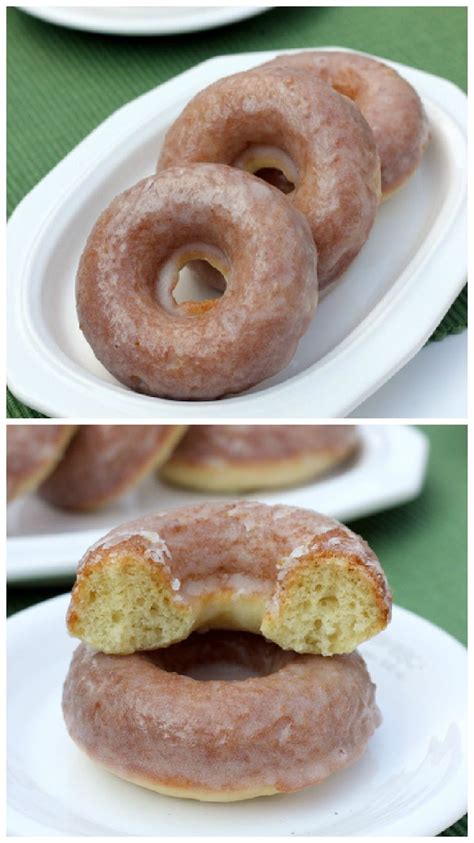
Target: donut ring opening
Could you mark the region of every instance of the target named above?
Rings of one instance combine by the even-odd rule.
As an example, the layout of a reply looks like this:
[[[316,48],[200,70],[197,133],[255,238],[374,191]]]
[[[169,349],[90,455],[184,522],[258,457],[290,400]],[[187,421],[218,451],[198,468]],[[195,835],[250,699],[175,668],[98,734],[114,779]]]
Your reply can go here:
[[[175,251],[159,269],[157,281],[157,299],[168,313],[189,316],[198,316],[214,307],[228,287],[230,268],[228,259],[219,248],[205,244],[198,243],[187,245]],[[192,285],[191,289],[187,279],[180,274],[187,268],[191,271]],[[196,264],[203,266],[203,271],[198,270]],[[212,284],[210,278],[215,279]]]
[[[167,648],[144,653],[144,657],[167,672],[179,674],[201,682],[214,681],[243,681],[248,678],[268,676],[275,673],[292,658],[291,654],[261,636],[246,632],[209,630],[205,632],[193,633],[190,637]]]
[[[261,178],[268,183],[274,186],[286,195],[290,194],[297,188],[299,181],[299,172],[297,166],[289,154],[274,146],[254,144],[250,144],[234,161],[232,166],[246,171]]]

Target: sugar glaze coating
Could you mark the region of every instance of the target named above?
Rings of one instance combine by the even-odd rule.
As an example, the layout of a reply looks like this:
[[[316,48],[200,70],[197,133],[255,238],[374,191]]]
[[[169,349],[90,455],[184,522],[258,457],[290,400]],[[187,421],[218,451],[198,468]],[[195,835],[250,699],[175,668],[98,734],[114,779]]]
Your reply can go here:
[[[145,517],[120,526],[90,548],[79,564],[67,617],[69,632],[107,653],[128,653],[141,649],[156,649],[186,638],[194,629],[215,627],[244,629],[261,633],[284,648],[304,652],[327,654],[349,652],[388,624],[391,611],[391,594],[382,568],[375,554],[360,537],[332,518],[302,508],[279,505],[270,506],[254,502],[205,503]],[[152,615],[136,607],[148,601]]]
[[[380,719],[374,696],[375,690],[362,659],[357,653],[329,658],[285,652],[266,640],[243,633],[215,632],[197,636],[165,650],[124,656],[103,655],[82,644],[75,652],[63,691],[63,712],[70,737],[94,760],[119,776],[143,786],[175,796],[215,801],[228,801],[302,789],[322,781],[326,777],[354,762],[363,752]],[[251,665],[257,675],[240,681],[213,680],[199,681],[176,672],[190,664],[221,659]]]
[[[317,306],[317,257],[307,220],[275,189],[254,177],[229,167],[202,164],[172,168],[144,180],[117,197],[99,218],[90,236],[80,262],[77,280],[77,307],[81,328],[99,360],[118,380],[140,393],[176,399],[212,399],[244,390],[281,370],[289,361]],[[177,304],[172,295],[181,265],[202,256],[214,264],[221,254],[227,279],[227,289],[220,299]]]
[[[75,426],[69,425],[59,425],[17,424],[7,426],[7,496],[8,502],[27,492],[36,489],[48,474],[53,471],[75,431]]]
[[[145,516],[115,528],[88,550],[79,563],[75,588],[80,584],[80,578],[89,576],[91,566],[99,565],[112,547],[117,551],[121,546],[143,548],[148,557],[169,573],[170,579],[180,581],[176,594],[181,597],[214,587],[216,576],[225,585],[234,574],[248,576],[254,590],[269,595],[282,572],[277,563],[286,559],[286,568],[297,567],[299,559],[313,548],[332,554],[339,553],[354,557],[374,581],[382,601],[389,611],[391,603],[385,576],[377,557],[362,538],[334,519],[308,509],[279,504],[271,506],[255,502],[238,501],[230,503],[203,503]]]
[[[295,181],[295,190],[286,197],[309,221],[318,252],[318,277],[321,291],[348,267],[367,239],[380,201],[380,163],[372,132],[358,108],[315,77],[284,67],[270,67],[233,75],[219,80],[196,95],[168,131],[158,164],[159,172],[167,167],[200,161],[221,163],[256,171],[262,168],[280,167],[290,181]]]
[[[185,427],[177,425],[81,425],[58,465],[42,485],[40,489],[40,495],[53,505],[68,509],[79,510],[94,509],[115,499],[134,486],[148,473],[165,461],[184,432]]]
[[[356,103],[373,131],[381,162],[382,195],[386,198],[403,184],[417,168],[429,141],[429,125],[421,100],[413,87],[394,70],[383,63],[369,57],[351,52],[318,50],[279,56],[261,68],[276,67],[299,69],[320,79]]]
[[[288,486],[304,482],[330,470],[344,461],[357,450],[360,440],[357,428],[352,425],[192,425],[160,471],[162,478],[179,486],[220,491],[234,491]]]
[[[331,450],[335,452],[342,446],[352,446],[358,442],[357,427],[352,425],[251,425],[192,425],[189,429],[173,453],[173,458],[180,456],[192,462],[246,462],[274,460],[319,450]]]

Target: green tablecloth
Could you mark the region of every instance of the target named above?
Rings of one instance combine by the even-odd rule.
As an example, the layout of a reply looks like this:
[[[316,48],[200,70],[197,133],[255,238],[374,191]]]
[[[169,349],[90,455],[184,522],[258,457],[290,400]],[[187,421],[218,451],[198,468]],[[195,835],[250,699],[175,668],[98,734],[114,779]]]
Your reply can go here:
[[[201,61],[219,54],[259,50],[334,45],[364,50],[446,77],[466,90],[467,43],[466,30],[467,13],[465,8],[433,7],[396,8],[385,7],[285,7],[271,10],[248,21],[206,32],[159,38],[127,38],[89,34],[52,26],[32,18],[14,8],[8,9],[8,209],[12,211],[25,194],[60,160],[95,127],[115,110],[130,100]],[[467,304],[464,290],[432,337],[436,341],[467,326]],[[11,396],[7,406],[10,417],[38,416]]]
[[[429,435],[431,449],[427,478],[423,492],[415,501],[354,522],[350,526],[366,538],[380,558],[390,581],[396,602],[439,625],[465,644],[467,635],[467,512],[466,508],[467,464],[466,427],[455,426],[427,426],[422,429]],[[66,588],[12,588],[8,588],[8,609],[10,613],[65,591]],[[444,833],[450,836],[467,836],[467,820],[464,818]]]

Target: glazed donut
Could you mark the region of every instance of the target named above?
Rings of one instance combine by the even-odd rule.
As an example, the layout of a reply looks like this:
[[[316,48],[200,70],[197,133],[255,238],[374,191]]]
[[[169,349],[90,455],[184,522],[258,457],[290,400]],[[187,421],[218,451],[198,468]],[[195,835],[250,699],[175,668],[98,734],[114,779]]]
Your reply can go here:
[[[394,70],[381,62],[360,54],[340,51],[311,51],[279,56],[261,68],[277,67],[303,71],[324,81],[337,91],[356,103],[373,131],[381,161],[382,194],[384,199],[398,189],[412,174],[417,168],[429,141],[429,125],[421,100],[413,87]]]
[[[318,279],[321,290],[341,274],[355,257],[367,239],[380,201],[380,164],[372,132],[356,106],[310,75],[284,68],[260,69],[220,79],[196,95],[168,131],[158,164],[159,170],[175,165],[203,161],[232,165],[253,172],[266,168],[279,168],[296,189],[286,198],[308,218],[318,251]]]
[[[357,428],[352,425],[192,425],[160,472],[161,477],[170,483],[187,488],[220,492],[239,492],[259,489],[283,487],[303,483],[328,471],[340,464],[355,452],[359,444]]]
[[[73,510],[87,510],[96,509],[116,499],[133,487],[146,475],[165,462],[185,431],[185,426],[173,425],[115,425],[82,425],[57,466],[40,488],[40,495],[55,506]]]
[[[47,475],[52,472],[67,446],[76,428],[72,425],[46,425],[39,423],[33,424],[7,425],[7,502],[36,489]]]
[[[77,304],[81,328],[99,360],[120,381],[142,393],[177,399],[210,399],[241,391],[280,371],[289,361],[314,312],[317,301],[316,253],[307,221],[278,191],[258,179],[228,167],[202,164],[171,169],[144,180],[117,197],[96,223],[80,262],[77,283]],[[173,294],[181,267],[190,261],[201,257],[223,271],[228,285],[222,298],[176,303]]]
[[[115,529],[88,551],[79,564],[67,617],[69,631],[102,652],[121,654],[164,647],[188,637],[193,630],[201,628],[236,628],[260,633],[285,649],[329,655],[348,652],[384,628],[390,619],[391,597],[385,576],[376,556],[362,539],[333,519],[305,509],[239,502],[223,504],[209,503],[177,509],[168,513],[148,516]]]
[[[315,784],[358,759],[381,720],[374,696],[375,690],[361,656],[356,653],[329,658],[285,652],[272,643],[245,633],[215,633],[194,636],[165,650],[122,656],[99,654],[82,644],[76,649],[63,690],[63,714],[71,738],[94,761],[126,780],[166,795],[211,801],[231,801],[298,790]],[[221,660],[240,665],[251,675],[243,681],[218,680],[200,681],[193,677],[201,664]]]

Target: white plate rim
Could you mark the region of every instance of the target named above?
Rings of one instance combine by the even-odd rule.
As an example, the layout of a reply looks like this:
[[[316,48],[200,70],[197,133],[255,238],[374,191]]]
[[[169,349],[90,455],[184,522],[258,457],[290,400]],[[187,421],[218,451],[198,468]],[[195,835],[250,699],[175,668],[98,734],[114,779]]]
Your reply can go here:
[[[56,611],[64,617],[69,599],[69,593],[65,593],[33,605],[16,613],[8,618],[7,625],[7,656],[14,643],[14,635],[21,635],[25,622],[33,621],[36,614],[40,623],[44,613],[49,616]],[[467,811],[467,799],[465,795],[459,795],[456,804],[452,804],[447,812],[442,799],[438,799],[439,811],[437,815],[430,814],[427,824],[423,823],[423,828],[419,827],[402,836],[416,837],[421,836],[436,836],[447,829],[464,816]],[[409,623],[421,625],[433,636],[441,637],[465,663],[467,675],[467,648],[457,639],[449,633],[429,620],[403,607],[394,605],[394,614]],[[26,818],[17,811],[12,811],[8,804],[9,821],[8,834],[16,836],[30,836],[37,835],[58,836],[57,830],[48,828]],[[384,831],[369,836],[379,836]],[[467,727],[467,714],[465,710],[465,718]]]
[[[414,74],[421,84],[435,86],[445,110],[433,103],[444,121],[448,123],[460,158],[456,186],[452,184],[441,215],[449,220],[449,233],[426,249],[426,241],[417,254],[410,275],[408,266],[395,284],[366,318],[328,354],[301,373],[259,392],[230,397],[220,401],[198,402],[175,401],[138,395],[115,383],[105,383],[62,355],[47,349],[39,339],[34,325],[25,321],[27,291],[29,287],[27,265],[33,243],[42,235],[38,228],[32,234],[30,250],[24,259],[15,253],[15,242],[24,244],[24,232],[35,204],[45,199],[43,227],[53,210],[50,199],[46,201],[50,185],[60,180],[66,184],[65,173],[77,182],[75,161],[87,150],[91,152],[99,138],[110,137],[123,121],[123,112],[138,113],[154,90],[129,103],[109,117],[61,161],[17,206],[8,224],[9,290],[7,301],[8,311],[9,382],[12,390],[22,401],[48,415],[82,417],[86,395],[90,417],[116,414],[122,417],[169,417],[196,418],[197,407],[201,417],[223,418],[298,417],[310,415],[323,418],[344,416],[375,391],[410,359],[422,347],[466,281],[466,189],[463,164],[465,148],[466,98],[461,90],[446,80],[394,62],[386,62],[399,71]],[[205,77],[212,68],[215,77],[258,63],[285,50],[217,57],[204,62],[158,87],[164,108],[193,76]],[[413,314],[424,314],[423,331]],[[443,279],[442,285],[431,282],[432,274]],[[390,320],[384,318],[387,307],[391,308]],[[343,372],[343,389],[337,388]],[[381,343],[385,353],[379,354]]]
[[[187,17],[178,16],[167,18],[144,18],[140,16],[121,18],[91,16],[88,12],[88,7],[28,6],[19,6],[22,11],[40,20],[56,25],[82,31],[115,35],[144,36],[171,35],[200,31],[227,25],[244,20],[264,12],[274,7],[247,6],[241,7],[222,6],[200,7]]]

